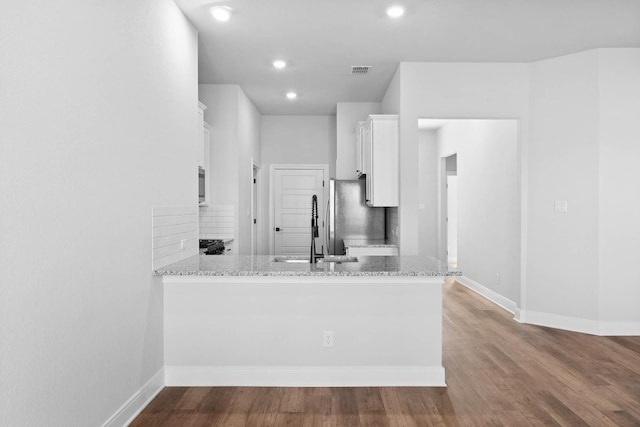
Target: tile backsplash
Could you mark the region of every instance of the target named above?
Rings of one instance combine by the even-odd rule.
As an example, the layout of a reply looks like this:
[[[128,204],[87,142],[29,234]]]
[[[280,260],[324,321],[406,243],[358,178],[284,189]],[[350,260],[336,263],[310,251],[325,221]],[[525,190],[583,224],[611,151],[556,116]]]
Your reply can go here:
[[[398,244],[398,207],[389,207],[385,208],[386,212],[386,227],[386,238],[389,242],[394,244]]]
[[[200,221],[200,239],[233,239],[235,234],[235,229],[236,221],[234,205],[209,205],[200,207],[199,217]]]
[[[152,209],[152,269],[157,269],[189,257],[198,254],[198,206],[154,206]]]

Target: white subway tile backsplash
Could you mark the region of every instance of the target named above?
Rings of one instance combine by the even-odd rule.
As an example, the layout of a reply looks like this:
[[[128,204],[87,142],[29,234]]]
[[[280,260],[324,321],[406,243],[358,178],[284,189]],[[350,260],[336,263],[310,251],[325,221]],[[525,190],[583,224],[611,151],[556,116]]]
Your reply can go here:
[[[211,205],[209,206],[201,207],[199,212],[200,226],[200,230],[199,237],[209,239],[230,239],[234,238],[236,221],[235,213],[235,209],[233,205]]]
[[[152,269],[157,269],[189,257],[198,254],[199,217],[197,206],[159,206],[152,208]]]

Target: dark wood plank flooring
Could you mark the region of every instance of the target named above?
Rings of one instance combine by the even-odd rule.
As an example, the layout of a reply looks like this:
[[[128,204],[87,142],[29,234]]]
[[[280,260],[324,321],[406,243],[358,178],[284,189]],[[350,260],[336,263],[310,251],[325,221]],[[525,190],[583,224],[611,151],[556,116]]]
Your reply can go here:
[[[444,339],[443,360],[447,376],[448,388],[414,388],[410,387],[356,388],[169,387],[164,389],[134,421],[131,426],[432,426],[526,426],[549,425],[572,426],[640,426],[640,337],[600,337],[516,323],[511,315],[460,285],[451,281],[445,285],[444,308]]]

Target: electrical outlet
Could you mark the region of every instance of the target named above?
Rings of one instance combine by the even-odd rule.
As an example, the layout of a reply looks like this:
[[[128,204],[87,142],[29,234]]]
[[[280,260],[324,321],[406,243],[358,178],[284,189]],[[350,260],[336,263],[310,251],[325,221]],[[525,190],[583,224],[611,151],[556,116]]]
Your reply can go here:
[[[185,239],[181,239],[180,244],[180,249],[183,250],[185,248],[187,240]]]
[[[498,285],[500,285],[501,281],[501,277],[500,274],[496,274],[496,280]]]
[[[326,347],[332,347],[334,346],[334,342],[333,331],[324,331],[323,336],[323,346]]]
[[[557,200],[555,201],[554,202],[554,212],[557,213],[567,213],[568,211],[568,202],[566,201],[561,201]]]

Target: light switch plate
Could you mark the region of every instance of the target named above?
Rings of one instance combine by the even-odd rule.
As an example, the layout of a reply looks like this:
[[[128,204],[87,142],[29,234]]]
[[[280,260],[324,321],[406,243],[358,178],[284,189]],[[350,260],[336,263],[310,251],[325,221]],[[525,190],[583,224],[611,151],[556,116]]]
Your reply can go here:
[[[557,200],[555,201],[554,202],[554,212],[557,213],[567,213],[568,211],[568,202],[566,201],[561,201]]]

